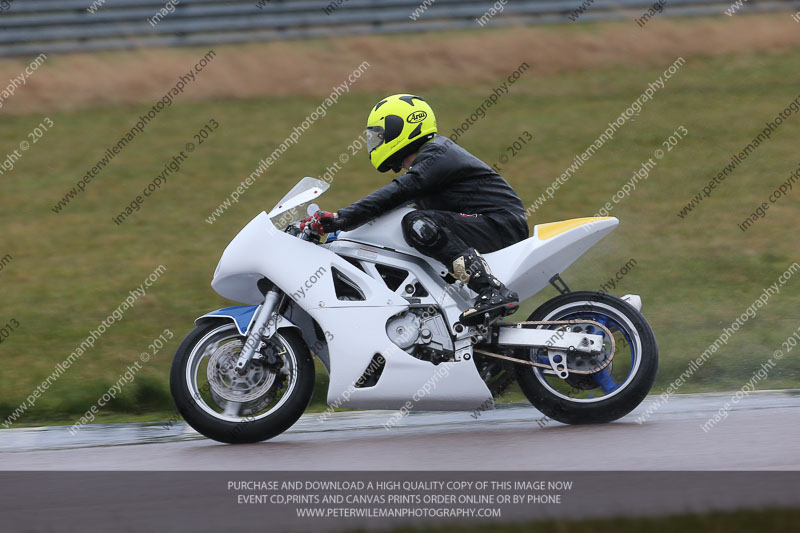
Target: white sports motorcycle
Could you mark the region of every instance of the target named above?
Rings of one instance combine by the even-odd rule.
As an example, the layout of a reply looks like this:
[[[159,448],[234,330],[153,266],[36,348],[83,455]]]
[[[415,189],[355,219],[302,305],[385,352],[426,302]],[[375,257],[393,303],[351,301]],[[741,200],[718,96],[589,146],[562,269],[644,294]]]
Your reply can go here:
[[[179,412],[192,427],[207,437],[226,443],[248,443],[270,439],[291,427],[308,406],[316,383],[312,350],[329,374],[328,404],[351,409],[482,410],[494,408],[494,399],[516,380],[529,401],[548,417],[567,424],[606,423],[626,415],[643,400],[653,384],[657,369],[657,347],[653,332],[641,312],[641,299],[634,294],[618,298],[601,292],[570,292],[558,275],[619,224],[615,217],[577,219],[535,226],[532,238],[484,256],[495,276],[526,300],[550,283],[562,293],[536,309],[527,321],[466,327],[457,321],[476,294],[450,277],[445,266],[407,246],[401,231],[401,218],[412,208],[404,206],[352,231],[340,232],[323,243],[307,229],[300,231],[299,219],[317,208],[312,203],[329,188],[327,182],[305,177],[269,213],[261,212],[229,243],[217,266],[211,286],[222,296],[246,305],[222,309],[203,315],[178,349],[171,370],[171,391]]]

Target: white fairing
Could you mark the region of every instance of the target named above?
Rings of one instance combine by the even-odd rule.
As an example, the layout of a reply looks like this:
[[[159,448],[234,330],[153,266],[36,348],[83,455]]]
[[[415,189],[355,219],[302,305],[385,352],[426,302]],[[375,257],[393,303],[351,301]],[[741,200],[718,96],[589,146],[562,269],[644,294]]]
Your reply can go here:
[[[423,259],[435,268],[437,272],[446,273],[448,269],[436,260],[422,255],[405,242],[402,232],[401,222],[403,217],[415,209],[408,207],[401,207],[390,212],[353,230],[340,233],[338,239],[366,244],[382,248],[389,248],[402,253],[406,253]]]
[[[619,222],[615,217],[588,219],[593,220],[548,238],[540,238],[540,226],[534,227],[534,236],[509,247],[484,255],[495,276],[502,281],[512,290],[518,293],[521,301],[531,297],[548,284],[553,275],[561,273],[591,247],[618,226]]]
[[[296,238],[275,229],[268,216],[262,212],[239,233],[225,250],[217,268],[212,286],[222,296],[242,303],[259,304],[264,300],[256,285],[259,279],[267,277],[285,292],[316,321],[326,334],[331,367],[328,402],[352,408],[376,408],[399,409],[409,400],[417,409],[474,409],[481,405],[491,405],[491,395],[471,359],[437,365],[415,358],[395,345],[386,334],[386,323],[390,317],[407,309],[409,303],[399,295],[324,247]],[[332,277],[332,267],[337,269],[360,287],[366,298],[362,301],[337,300]],[[374,387],[355,388],[354,384],[364,373],[375,355],[382,354],[386,361],[382,375]]]
[[[401,221],[404,216],[415,209],[408,207],[401,207],[389,212],[384,215],[350,231],[344,231],[339,234],[339,239],[356,241],[381,247],[388,248],[418,256],[421,255],[407,244],[402,233]]]
[[[403,207],[353,231],[340,233],[338,242],[322,247],[277,230],[266,213],[260,213],[238,234],[225,250],[215,273],[212,286],[222,296],[238,302],[254,305],[261,304],[264,299],[256,284],[265,276],[287,294],[318,323],[327,339],[330,362],[330,383],[327,403],[352,408],[375,408],[398,409],[411,403],[415,409],[466,409],[485,408],[493,404],[490,392],[481,378],[471,357],[471,346],[464,344],[457,348],[455,361],[437,365],[414,357],[394,344],[386,333],[387,320],[410,307],[401,290],[391,291],[373,268],[363,271],[332,251],[372,257],[392,257],[394,261],[406,261],[419,280],[434,288],[430,296],[443,310],[450,328],[469,302],[457,294],[438,290],[447,285],[435,276],[446,272],[445,266],[430,258],[423,258],[403,240],[400,220],[412,209]],[[521,300],[531,296],[547,284],[553,275],[561,272],[618,224],[617,218],[579,220],[552,224],[542,233],[537,225],[532,237],[511,247],[485,255],[495,275],[519,294]],[[342,300],[337,297],[333,279],[334,267],[364,294],[364,300]],[[377,354],[381,354],[387,363],[376,385],[359,388],[354,386]]]
[[[520,300],[524,300],[532,296],[547,285],[554,274],[561,273],[590,248],[614,229],[620,223],[615,217],[587,219],[587,223],[576,226],[552,237],[540,238],[539,231],[540,226],[535,226],[533,236],[512,246],[484,255],[492,270],[493,274],[510,288],[519,294]],[[404,207],[395,210],[369,223],[349,232],[342,232],[338,238],[383,247],[387,247],[416,256],[421,255],[408,245],[403,238],[400,221],[412,208]],[[423,257],[429,264],[444,274],[448,268],[434,259]]]

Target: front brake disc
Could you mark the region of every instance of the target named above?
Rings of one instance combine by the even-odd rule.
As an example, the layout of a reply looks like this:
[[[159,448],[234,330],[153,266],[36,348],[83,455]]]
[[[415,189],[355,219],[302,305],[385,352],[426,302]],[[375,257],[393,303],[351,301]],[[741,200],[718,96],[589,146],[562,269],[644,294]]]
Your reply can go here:
[[[275,372],[270,371],[263,363],[257,360],[252,361],[244,375],[239,375],[235,367],[242,345],[238,340],[219,346],[210,357],[207,368],[207,378],[213,396],[218,403],[220,399],[226,402],[233,402],[247,405],[256,402],[266,396],[274,383],[276,376]]]

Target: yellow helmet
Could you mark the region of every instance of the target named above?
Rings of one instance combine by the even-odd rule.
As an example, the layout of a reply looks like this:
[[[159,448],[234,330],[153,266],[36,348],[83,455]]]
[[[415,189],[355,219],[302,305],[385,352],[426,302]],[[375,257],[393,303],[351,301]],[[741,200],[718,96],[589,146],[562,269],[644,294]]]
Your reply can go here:
[[[390,170],[399,171],[404,158],[418,150],[421,145],[433,138],[437,130],[435,117],[432,109],[422,97],[409,94],[396,94],[383,99],[374,106],[367,120],[366,136],[368,153],[372,164],[378,171],[383,172]]]

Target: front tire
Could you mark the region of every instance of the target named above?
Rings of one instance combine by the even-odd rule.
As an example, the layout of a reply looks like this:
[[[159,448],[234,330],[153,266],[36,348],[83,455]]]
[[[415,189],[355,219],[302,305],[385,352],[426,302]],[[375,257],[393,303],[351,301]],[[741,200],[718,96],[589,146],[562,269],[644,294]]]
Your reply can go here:
[[[299,334],[291,329],[282,329],[275,333],[264,350],[268,356],[258,360],[254,358],[244,376],[239,376],[233,367],[244,340],[232,322],[215,322],[202,323],[188,335],[176,352],[170,375],[170,388],[177,409],[189,425],[204,436],[220,442],[234,444],[258,442],[272,438],[285,431],[295,423],[307,408],[314,390],[315,372],[312,356]]]
[[[551,419],[567,424],[607,423],[627,415],[643,401],[655,381],[658,364],[658,349],[653,331],[642,314],[624,301],[605,293],[582,291],[562,295],[546,302],[530,315],[529,321],[549,321],[579,319],[593,320],[606,326],[614,335],[617,346],[611,365],[594,374],[571,374],[565,382],[546,369],[516,364],[517,379],[524,394],[533,405]],[[536,348],[519,355],[534,361],[547,361]],[[597,334],[602,332],[596,327],[586,332]],[[547,326],[552,330],[558,326]]]

